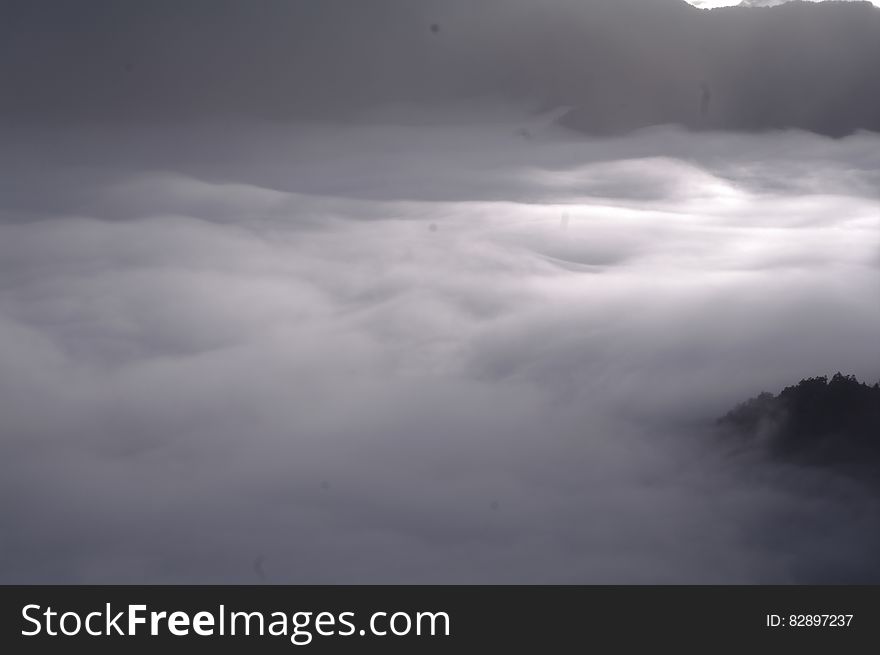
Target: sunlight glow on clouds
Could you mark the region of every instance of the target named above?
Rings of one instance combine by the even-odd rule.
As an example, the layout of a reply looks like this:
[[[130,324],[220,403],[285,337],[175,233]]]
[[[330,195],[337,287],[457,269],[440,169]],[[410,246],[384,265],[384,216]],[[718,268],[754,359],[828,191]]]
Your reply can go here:
[[[722,7],[735,6],[743,3],[743,0],[686,0],[690,4],[702,8],[707,8],[709,9]],[[763,6],[769,6],[781,4],[793,0],[762,0],[754,0],[753,4]],[[864,0],[806,0],[812,2],[835,1],[866,1]],[[876,6],[880,7],[880,0],[867,0]]]

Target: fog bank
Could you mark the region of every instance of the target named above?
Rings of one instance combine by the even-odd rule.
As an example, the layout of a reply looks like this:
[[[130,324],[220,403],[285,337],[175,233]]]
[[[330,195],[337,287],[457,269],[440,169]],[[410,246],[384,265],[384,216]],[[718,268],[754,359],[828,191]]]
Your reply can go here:
[[[713,431],[713,419],[761,389],[775,390],[804,377],[844,370],[872,382],[880,378],[880,137],[864,134],[836,141],[796,131],[754,137],[661,128],[614,139],[583,138],[540,119],[497,119],[429,125],[233,124],[169,127],[4,129],[0,135],[0,436],[0,582],[538,583],[840,582],[880,580],[877,496],[851,480],[730,450]]]

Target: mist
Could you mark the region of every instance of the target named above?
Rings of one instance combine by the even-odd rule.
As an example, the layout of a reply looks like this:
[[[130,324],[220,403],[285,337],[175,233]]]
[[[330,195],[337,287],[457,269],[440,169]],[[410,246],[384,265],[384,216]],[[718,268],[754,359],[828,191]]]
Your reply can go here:
[[[35,125],[0,131],[0,435],[0,579],[5,583],[763,583],[880,581],[877,491],[830,471],[768,460],[757,450],[732,448],[716,431],[714,420],[746,397],[805,377],[843,370],[871,382],[880,379],[880,136],[864,132],[837,140],[796,130],[753,135],[656,127],[613,138],[587,137],[523,106],[486,101],[432,114],[384,110],[357,122],[202,121],[195,125]]]

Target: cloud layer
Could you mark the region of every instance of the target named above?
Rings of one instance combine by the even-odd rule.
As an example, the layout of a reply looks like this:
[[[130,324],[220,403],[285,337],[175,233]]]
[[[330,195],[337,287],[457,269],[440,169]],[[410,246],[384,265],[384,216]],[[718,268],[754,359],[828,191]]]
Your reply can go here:
[[[853,483],[728,452],[711,431],[711,420],[757,390],[779,388],[804,376],[844,370],[873,381],[880,377],[880,192],[880,139],[866,135],[835,141],[794,132],[750,137],[658,129],[619,139],[587,140],[535,125],[509,121],[439,126],[327,125],[6,131],[3,138],[0,226],[0,518],[0,582],[512,582],[763,582],[880,580],[876,499]]]

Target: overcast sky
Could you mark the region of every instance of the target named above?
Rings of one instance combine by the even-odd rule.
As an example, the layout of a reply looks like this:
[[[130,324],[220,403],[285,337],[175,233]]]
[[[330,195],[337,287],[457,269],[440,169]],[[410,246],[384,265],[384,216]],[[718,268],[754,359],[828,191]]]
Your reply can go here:
[[[793,127],[841,137],[861,129],[880,130],[880,96],[876,83],[876,63],[880,58],[880,12],[866,5],[805,3],[766,10],[698,11],[677,0],[544,0],[539,11],[531,0],[373,0],[369,6],[340,0],[263,0],[258,4],[223,0],[152,1],[83,0],[75,5],[41,0],[0,0],[0,84],[6,90],[0,100],[0,119],[18,124],[96,122],[178,122],[234,117],[265,120],[350,120],[394,107],[436,107],[477,97],[518,104],[536,111],[569,106],[574,114],[565,124],[592,134],[617,134],[652,125],[674,123],[697,129],[763,130]]]

